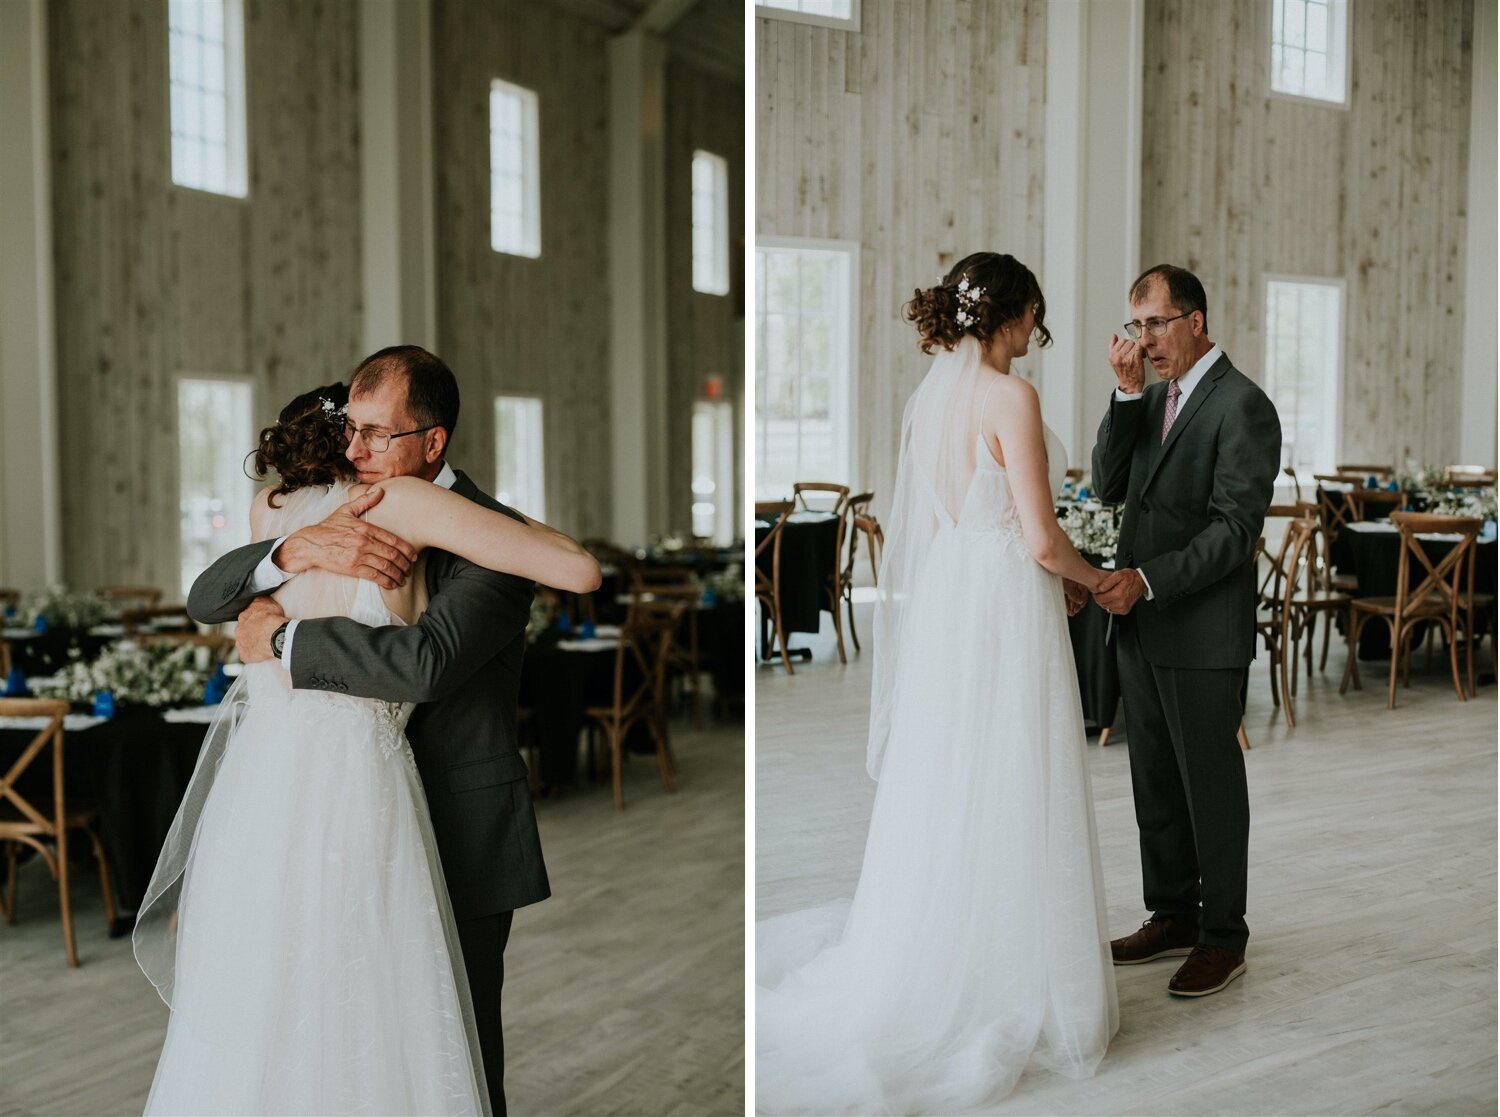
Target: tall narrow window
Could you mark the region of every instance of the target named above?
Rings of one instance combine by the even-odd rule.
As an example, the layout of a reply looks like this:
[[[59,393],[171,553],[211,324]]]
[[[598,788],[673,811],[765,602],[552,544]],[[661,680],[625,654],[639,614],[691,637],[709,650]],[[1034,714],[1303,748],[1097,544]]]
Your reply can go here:
[[[853,31],[860,31],[860,0],[756,0],[756,14],[760,17],[774,18]]]
[[[181,590],[185,596],[198,576],[227,551],[250,542],[249,512],[255,486],[242,469],[244,457],[254,445],[251,386],[243,382],[184,378],[178,381],[178,423]]]
[[[854,311],[852,298],[855,261],[853,249],[838,247],[805,247],[763,242],[757,249],[756,499],[789,499],[793,483],[803,480],[849,481],[853,473],[850,454],[853,438],[850,392],[850,358]]]
[[[498,396],[495,403],[496,455],[496,500],[540,521],[546,518],[543,434],[543,400],[534,397]]]
[[[243,19],[240,0],[168,0],[172,182],[184,187],[244,198],[247,186]]]
[[[1277,408],[1282,428],[1283,466],[1291,466],[1302,476],[1334,467],[1338,452],[1337,446],[1342,327],[1342,284],[1328,280],[1268,278],[1265,285],[1265,391]]]
[[[712,539],[716,544],[731,543],[735,535],[732,406],[726,402],[699,401],[694,404],[692,423],[692,532],[695,537]]]
[[[496,79],[491,85],[490,104],[491,205],[492,247],[495,251],[535,258],[541,255],[539,187],[539,145],[538,98],[535,92]]]
[[[1346,103],[1348,99],[1348,40],[1349,0],[1272,0],[1271,31],[1271,88],[1273,92],[1334,103]]]
[[[729,293],[729,246],[727,164],[723,158],[704,151],[696,151],[692,163],[693,286],[696,291],[723,296]]]

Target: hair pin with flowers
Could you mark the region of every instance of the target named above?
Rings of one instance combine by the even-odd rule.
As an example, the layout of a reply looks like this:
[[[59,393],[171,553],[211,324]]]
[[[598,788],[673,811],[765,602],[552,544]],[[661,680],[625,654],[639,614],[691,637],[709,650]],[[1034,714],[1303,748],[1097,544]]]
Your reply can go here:
[[[960,307],[956,314],[956,320],[960,326],[967,327],[978,323],[979,317],[975,312],[978,302],[985,292],[983,287],[971,286],[969,279],[965,277],[958,283],[957,294]]]
[[[330,399],[320,396],[319,400],[324,418],[331,423],[341,425],[345,422],[347,415],[347,405],[337,405]]]

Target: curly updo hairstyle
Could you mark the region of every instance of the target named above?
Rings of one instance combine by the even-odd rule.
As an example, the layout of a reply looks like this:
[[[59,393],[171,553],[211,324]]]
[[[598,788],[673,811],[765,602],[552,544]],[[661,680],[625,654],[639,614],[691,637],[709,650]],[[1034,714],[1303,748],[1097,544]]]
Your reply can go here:
[[[280,479],[268,498],[272,507],[278,507],[276,497],[310,485],[329,485],[354,476],[353,467],[345,457],[344,412],[348,399],[348,388],[340,382],[300,394],[283,408],[276,424],[262,430],[257,448],[253,453],[254,477],[264,479],[273,469]]]
[[[1040,346],[1050,345],[1052,338],[1044,323],[1046,303],[1034,274],[1011,255],[979,251],[957,262],[937,286],[915,290],[913,298],[903,306],[903,317],[914,324],[921,338],[920,349],[930,356],[936,347],[952,351],[967,334],[987,345],[997,330],[1022,318],[1028,305],[1034,305],[1034,331]],[[978,288],[984,292],[975,300],[968,297],[969,291]],[[967,288],[959,290],[966,279]]]

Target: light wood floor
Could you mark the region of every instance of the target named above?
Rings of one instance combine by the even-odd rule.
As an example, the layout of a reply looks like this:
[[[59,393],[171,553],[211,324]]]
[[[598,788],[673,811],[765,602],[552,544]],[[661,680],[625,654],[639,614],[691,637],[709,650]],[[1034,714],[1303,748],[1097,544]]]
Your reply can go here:
[[[1082,1083],[1031,1073],[991,1112],[1037,1114],[1494,1114],[1497,1108],[1496,687],[1461,705],[1445,675],[1415,672],[1395,711],[1385,710],[1384,675],[1371,663],[1363,692],[1336,693],[1343,652],[1334,649],[1327,675],[1304,681],[1292,732],[1272,706],[1264,662],[1252,670],[1247,717],[1251,821],[1248,973],[1222,993],[1195,1001],[1166,994],[1173,961],[1116,969],[1122,1024],[1097,1077]],[[758,915],[762,918],[853,893],[875,787],[863,770],[871,659],[869,649],[840,668],[825,619],[825,634],[811,641],[817,657],[790,679],[779,667],[760,666],[756,674],[756,866]],[[1089,755],[1112,934],[1129,933],[1145,918],[1125,738],[1101,750],[1090,740]],[[866,607],[859,616],[863,634],[871,631]]]
[[[632,758],[626,769],[626,810],[614,812],[606,783],[538,803],[542,837],[554,896],[517,914],[506,958],[505,1010],[508,1101],[513,1114],[663,1115],[744,1113],[744,733],[738,724],[696,732],[678,723],[673,739],[679,762],[678,792],[663,793],[651,758]],[[70,972],[64,961],[52,883],[36,862],[21,869],[21,922],[0,928],[0,1114],[140,1114],[165,1032],[167,1011],[135,965],[128,940],[108,940],[95,880],[84,873],[72,891],[82,966]]]

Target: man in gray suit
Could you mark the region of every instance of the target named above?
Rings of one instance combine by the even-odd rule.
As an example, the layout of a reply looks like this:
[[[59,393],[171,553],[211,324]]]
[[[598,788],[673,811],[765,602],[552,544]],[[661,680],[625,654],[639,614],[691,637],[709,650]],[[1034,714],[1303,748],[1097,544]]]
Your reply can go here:
[[[1146,271],[1132,286],[1128,338],[1112,337],[1109,358],[1118,382],[1099,432],[1092,463],[1095,489],[1104,501],[1124,501],[1115,572],[1102,583],[1095,599],[1111,613],[1126,720],[1131,777],[1140,837],[1145,905],[1153,914],[1140,930],[1111,944],[1117,966],[1187,955],[1167,987],[1176,996],[1201,996],[1219,991],[1244,972],[1249,811],[1244,761],[1237,741],[1247,669],[1255,651],[1256,576],[1253,558],[1280,463],[1281,431],[1274,405],[1208,337],[1206,296],[1199,280],[1185,269],[1163,264]],[[1143,361],[1149,361],[1161,380],[1146,387]]]
[[[392,589],[409,575],[415,553],[408,543],[358,518],[379,496],[346,505],[320,524],[229,552],[196,580],[188,600],[189,613],[204,624],[238,619],[237,644],[246,663],[280,657],[297,687],[418,704],[407,726],[460,936],[493,1112],[504,1115],[501,997],[504,952],[515,909],[545,899],[550,893],[517,732],[518,685],[534,583],[481,568],[446,552],[428,551],[426,561],[427,608],[413,626],[368,627],[346,618],[289,621],[267,594],[292,574],[315,568],[360,577]],[[348,418],[353,433],[347,453],[360,482],[373,483],[395,476],[416,476],[450,488],[476,503],[519,519],[444,461],[460,407],[456,379],[442,360],[415,345],[385,349],[364,360],[351,379]]]

